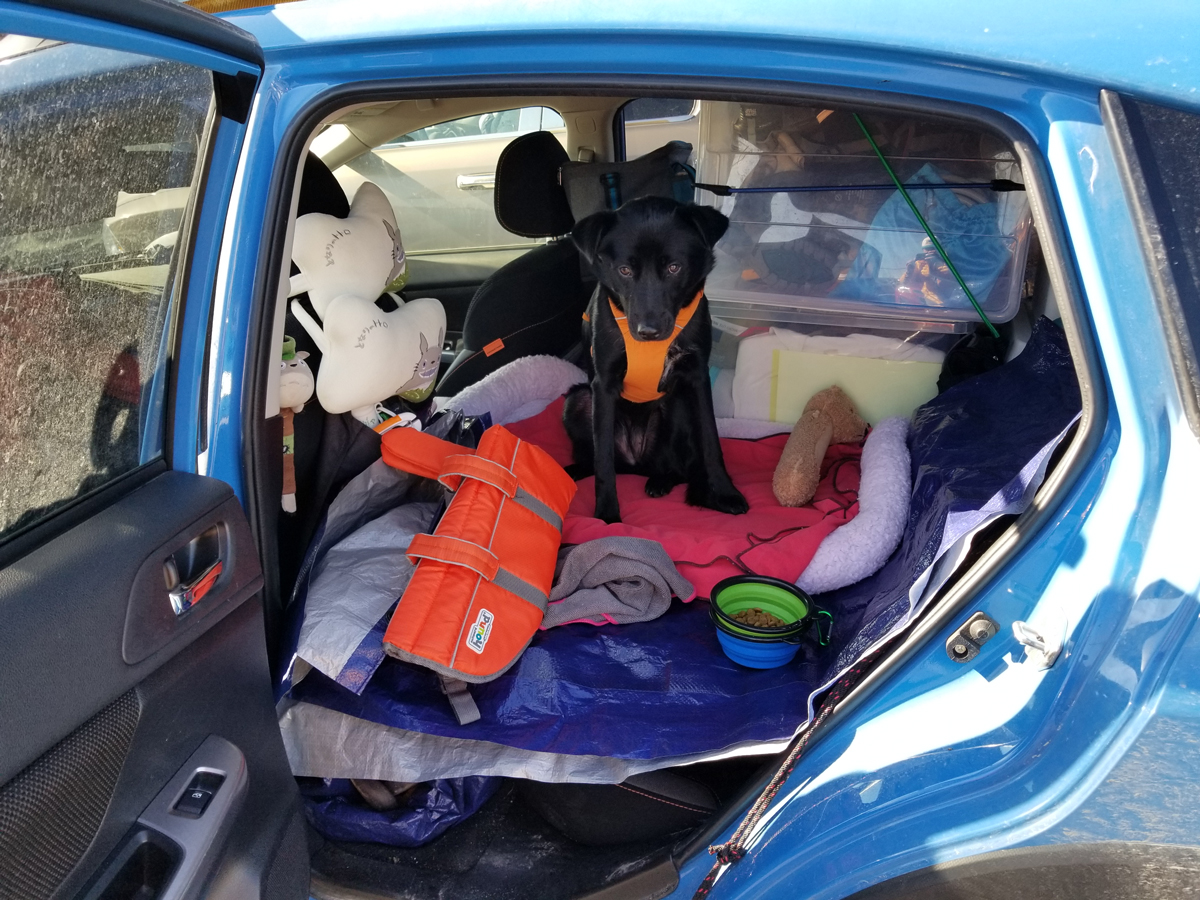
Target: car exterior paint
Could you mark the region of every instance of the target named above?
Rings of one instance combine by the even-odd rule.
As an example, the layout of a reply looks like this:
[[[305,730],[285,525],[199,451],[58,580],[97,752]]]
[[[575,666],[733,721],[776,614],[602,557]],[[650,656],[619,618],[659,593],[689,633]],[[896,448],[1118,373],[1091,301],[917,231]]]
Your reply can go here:
[[[219,130],[197,230],[179,353],[176,409],[203,410],[201,417],[176,416],[172,465],[226,480],[244,500],[245,404],[250,403],[249,341],[272,261],[261,239],[282,165],[304,123],[327,101],[363,89],[435,93],[439,84],[519,85],[531,80],[686,88],[733,85],[740,94],[787,92],[837,99],[852,90],[884,102],[930,102],[997,115],[1011,124],[1040,162],[1044,237],[1061,234],[1061,290],[1075,305],[1067,320],[1073,350],[1090,370],[1085,390],[1090,441],[1036,526],[953,619],[938,623],[872,693],[840,717],[802,759],[751,838],[747,856],[719,879],[712,896],[840,898],[904,873],[1005,848],[1128,840],[1195,846],[1199,837],[1196,806],[1174,802],[1200,787],[1200,638],[1195,631],[1200,573],[1195,524],[1200,448],[1187,420],[1132,215],[1099,106],[1099,89],[1111,87],[1181,108],[1200,109],[1200,10],[1178,1],[1131,13],[1122,4],[957,4],[936,8],[907,2],[759,3],[745,8],[709,3],[439,4],[422,8],[310,1],[228,17],[258,37],[267,63],[246,126]],[[1038,668],[1007,630],[966,667],[947,658],[944,640],[975,609],[1005,624],[1019,619],[1065,639],[1062,655],[1049,669]],[[70,38],[71,28],[4,3],[13,31]],[[689,897],[713,863],[703,851],[684,862],[674,897]],[[141,50],[196,61],[198,52],[165,39]],[[246,65],[206,52],[203,63],[236,71]],[[115,25],[104,34],[116,47],[134,39]]]

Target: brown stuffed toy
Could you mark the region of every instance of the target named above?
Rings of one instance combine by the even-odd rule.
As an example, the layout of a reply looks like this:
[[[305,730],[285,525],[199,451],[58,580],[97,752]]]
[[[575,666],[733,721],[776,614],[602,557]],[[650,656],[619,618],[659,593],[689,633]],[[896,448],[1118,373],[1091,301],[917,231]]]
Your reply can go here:
[[[858,415],[851,400],[839,387],[834,386],[817,393],[810,399],[787,441],[773,478],[773,492],[781,505],[792,507],[805,505],[812,500],[820,480],[821,463],[830,444],[859,442],[863,439],[867,425]]]

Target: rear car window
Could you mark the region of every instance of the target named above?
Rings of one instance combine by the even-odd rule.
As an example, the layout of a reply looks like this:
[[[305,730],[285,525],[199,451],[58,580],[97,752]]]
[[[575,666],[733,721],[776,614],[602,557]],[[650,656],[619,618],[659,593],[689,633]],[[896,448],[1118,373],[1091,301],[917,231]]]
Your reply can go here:
[[[201,142],[213,100],[212,76],[207,70],[127,53],[8,35],[0,39],[0,273],[0,451],[5,477],[0,483],[0,539],[162,454],[165,336],[180,224],[192,191]]]

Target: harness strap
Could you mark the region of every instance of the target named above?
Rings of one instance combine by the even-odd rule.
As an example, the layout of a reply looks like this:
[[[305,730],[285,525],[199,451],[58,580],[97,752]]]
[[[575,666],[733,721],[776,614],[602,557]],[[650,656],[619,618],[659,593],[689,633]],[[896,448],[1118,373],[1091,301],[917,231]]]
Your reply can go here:
[[[469,690],[468,684],[461,680],[443,675],[439,675],[440,685],[450,704],[457,720],[460,725],[465,725],[477,721],[481,718],[481,714]]]
[[[445,535],[416,534],[405,552],[407,556],[414,564],[421,559],[427,559],[464,567],[470,569],[489,581],[494,581],[500,567],[498,558],[490,551],[473,542]]]
[[[690,303],[682,308],[678,314],[671,334],[661,341],[641,341],[634,338],[630,331],[627,317],[609,297],[608,302],[623,339],[627,363],[621,395],[624,399],[637,403],[651,402],[665,395],[658,389],[662,380],[668,351],[674,341],[691,320],[699,306],[699,301],[703,294],[702,290],[695,295]]]
[[[451,490],[458,490],[463,478],[469,478],[486,483],[498,489],[508,498],[514,498],[518,491],[517,478],[511,470],[492,460],[472,454],[455,454],[446,457],[438,481]]]

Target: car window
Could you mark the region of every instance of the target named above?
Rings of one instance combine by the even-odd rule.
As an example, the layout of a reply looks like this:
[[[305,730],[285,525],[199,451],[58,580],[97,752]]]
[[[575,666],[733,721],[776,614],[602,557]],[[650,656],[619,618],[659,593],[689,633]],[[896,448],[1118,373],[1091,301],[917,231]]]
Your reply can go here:
[[[629,102],[622,108],[619,120],[624,133],[625,159],[632,160],[652,151],[673,140],[683,141],[696,147],[699,136],[699,101],[674,98],[639,98]]]
[[[0,540],[70,502],[162,454],[163,345],[179,227],[191,191],[201,142],[213,102],[212,76],[207,70],[126,53],[7,35],[0,39],[0,308],[0,452],[4,474],[0,482]]]
[[[497,222],[493,202],[496,164],[502,150],[518,135],[540,130],[549,130],[565,142],[566,131],[562,116],[545,106],[492,111],[434,124],[396,138],[336,169],[335,174],[350,199],[364,181],[372,181],[386,192],[396,215],[406,253],[413,254],[484,250],[531,246],[539,242],[509,233]]]

